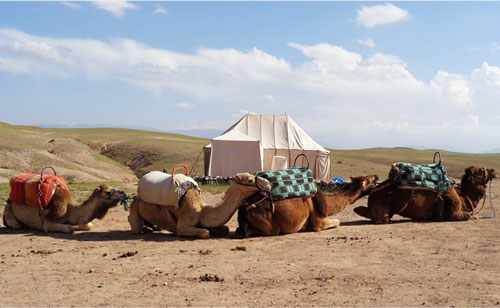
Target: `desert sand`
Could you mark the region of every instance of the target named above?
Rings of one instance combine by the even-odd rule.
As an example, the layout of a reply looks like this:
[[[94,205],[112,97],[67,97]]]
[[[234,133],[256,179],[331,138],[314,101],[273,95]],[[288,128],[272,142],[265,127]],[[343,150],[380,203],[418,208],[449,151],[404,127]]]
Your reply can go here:
[[[463,222],[414,222],[398,217],[390,225],[374,225],[353,213],[352,208],[366,203],[365,197],[336,216],[342,221],[340,228],[315,233],[307,232],[275,237],[236,239],[232,234],[237,226],[236,216],[228,224],[232,232],[228,237],[203,240],[177,237],[167,232],[138,235],[130,234],[126,211],[121,207],[113,208],[103,220],[95,221],[94,231],[71,234],[46,233],[35,231],[14,231],[0,227],[0,306],[249,306],[253,307],[272,306],[417,306],[421,307],[438,306],[481,306],[500,307],[500,218],[475,220]],[[217,202],[222,196],[204,193],[204,198],[211,203]]]

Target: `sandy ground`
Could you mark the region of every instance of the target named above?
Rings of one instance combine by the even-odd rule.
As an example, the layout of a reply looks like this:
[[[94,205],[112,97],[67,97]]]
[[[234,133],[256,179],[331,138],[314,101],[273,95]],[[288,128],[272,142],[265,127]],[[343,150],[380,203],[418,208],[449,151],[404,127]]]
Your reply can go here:
[[[70,235],[0,229],[0,306],[281,306],[447,306],[487,306],[500,307],[500,219],[431,223],[412,222],[398,218],[394,224],[373,226],[354,214],[351,205],[337,217],[343,222],[340,228],[316,233],[301,233],[277,237],[237,239],[231,237],[202,240],[179,238],[165,232],[138,236],[130,234],[124,208],[114,208],[104,220],[95,222],[96,230]],[[205,198],[217,201],[221,196],[205,194]],[[229,225],[232,231],[237,227],[234,216]],[[366,204],[366,200],[360,200],[355,204]]]

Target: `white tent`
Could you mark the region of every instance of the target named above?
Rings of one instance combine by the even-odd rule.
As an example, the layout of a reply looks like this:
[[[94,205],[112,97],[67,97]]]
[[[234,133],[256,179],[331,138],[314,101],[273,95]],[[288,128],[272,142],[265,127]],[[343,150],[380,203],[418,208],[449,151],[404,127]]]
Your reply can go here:
[[[288,167],[292,167],[296,158],[300,154],[305,154],[309,160],[309,167],[313,172],[315,178],[321,180],[328,180],[330,173],[330,152],[317,143],[309,136],[287,115],[267,115],[247,114],[219,137],[212,139],[212,143],[204,148],[205,170],[206,175],[234,176],[237,172],[251,172],[271,169],[274,156],[284,156],[288,162]],[[300,166],[306,166],[305,159],[299,158],[296,164]]]
[[[211,146],[211,152],[208,175],[233,176],[237,173],[245,172],[254,173],[263,169],[263,152],[259,140],[248,136],[237,131],[230,131],[220,136],[212,139]]]

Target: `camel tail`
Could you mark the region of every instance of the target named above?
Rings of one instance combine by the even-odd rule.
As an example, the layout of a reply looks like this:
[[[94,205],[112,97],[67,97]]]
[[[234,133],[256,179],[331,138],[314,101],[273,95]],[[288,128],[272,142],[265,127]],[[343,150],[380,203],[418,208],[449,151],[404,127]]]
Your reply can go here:
[[[354,207],[354,212],[359,215],[363,217],[367,218],[371,220],[372,219],[370,213],[369,208],[365,206],[360,206],[355,208]]]

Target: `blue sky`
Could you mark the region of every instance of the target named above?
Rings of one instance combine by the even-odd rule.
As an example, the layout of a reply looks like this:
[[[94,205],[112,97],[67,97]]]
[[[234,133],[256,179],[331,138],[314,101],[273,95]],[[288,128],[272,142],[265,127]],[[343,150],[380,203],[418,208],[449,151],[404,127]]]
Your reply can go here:
[[[288,114],[322,145],[340,148],[360,148],[378,146],[424,146],[479,152],[499,148],[500,112],[500,2],[141,2],[109,1],[105,2],[0,2],[0,121],[16,124],[98,124],[153,128],[161,130],[197,129],[225,129],[247,112]]]

